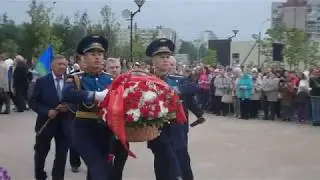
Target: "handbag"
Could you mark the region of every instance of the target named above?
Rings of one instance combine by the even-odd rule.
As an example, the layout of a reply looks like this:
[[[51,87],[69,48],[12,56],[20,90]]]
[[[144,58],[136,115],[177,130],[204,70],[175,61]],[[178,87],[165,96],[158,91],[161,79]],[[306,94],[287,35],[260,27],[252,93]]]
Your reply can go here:
[[[233,99],[232,94],[226,94],[222,96],[221,102],[229,104],[233,102]]]

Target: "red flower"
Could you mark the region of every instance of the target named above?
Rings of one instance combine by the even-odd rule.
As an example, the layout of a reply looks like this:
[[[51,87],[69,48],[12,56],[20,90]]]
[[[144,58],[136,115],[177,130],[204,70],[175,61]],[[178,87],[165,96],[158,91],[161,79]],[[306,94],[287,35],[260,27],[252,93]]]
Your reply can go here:
[[[134,122],[134,119],[132,115],[130,114],[131,115],[126,114],[125,117],[125,119],[127,123],[131,123]]]

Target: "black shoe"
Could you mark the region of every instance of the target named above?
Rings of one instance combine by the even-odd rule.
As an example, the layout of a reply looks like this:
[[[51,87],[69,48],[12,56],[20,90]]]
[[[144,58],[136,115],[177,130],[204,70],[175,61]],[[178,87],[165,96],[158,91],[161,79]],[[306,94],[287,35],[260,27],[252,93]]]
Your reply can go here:
[[[79,167],[72,167],[71,170],[73,173],[78,173],[79,171]]]
[[[198,119],[189,125],[192,127],[194,127],[198,125],[202,124],[206,121],[205,118],[201,117],[202,118],[198,118]]]

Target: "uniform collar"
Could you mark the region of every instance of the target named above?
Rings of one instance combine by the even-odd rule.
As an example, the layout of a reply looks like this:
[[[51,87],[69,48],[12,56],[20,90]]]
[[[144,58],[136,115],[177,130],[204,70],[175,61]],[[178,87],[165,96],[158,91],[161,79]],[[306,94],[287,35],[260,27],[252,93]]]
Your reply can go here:
[[[155,75],[159,78],[163,80],[167,78],[166,77],[168,76],[168,73],[160,74],[156,72],[155,71]]]

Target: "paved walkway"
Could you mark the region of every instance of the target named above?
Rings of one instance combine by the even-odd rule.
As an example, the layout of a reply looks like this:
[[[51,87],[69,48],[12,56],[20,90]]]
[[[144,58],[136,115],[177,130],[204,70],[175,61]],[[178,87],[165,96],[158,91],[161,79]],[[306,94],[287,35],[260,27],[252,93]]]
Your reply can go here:
[[[307,125],[299,125],[292,123],[274,122],[259,120],[240,120],[232,118],[215,117],[211,115],[207,115],[208,120],[206,124],[200,127],[192,128],[190,134],[190,152],[192,160],[193,168],[196,180],[320,180],[320,129]],[[13,180],[33,180],[33,152],[34,136],[33,129],[35,122],[35,114],[31,112],[21,113],[23,114],[16,113],[0,116],[0,165],[7,168]],[[124,180],[150,180],[154,179],[152,162],[153,158],[145,143],[133,144],[132,148],[139,158],[129,160],[125,169],[125,176]],[[68,164],[67,168],[66,180],[85,180],[85,167],[82,167],[81,172],[77,174],[71,173]],[[53,152],[51,152],[47,160],[47,169],[50,175],[53,157]]]

